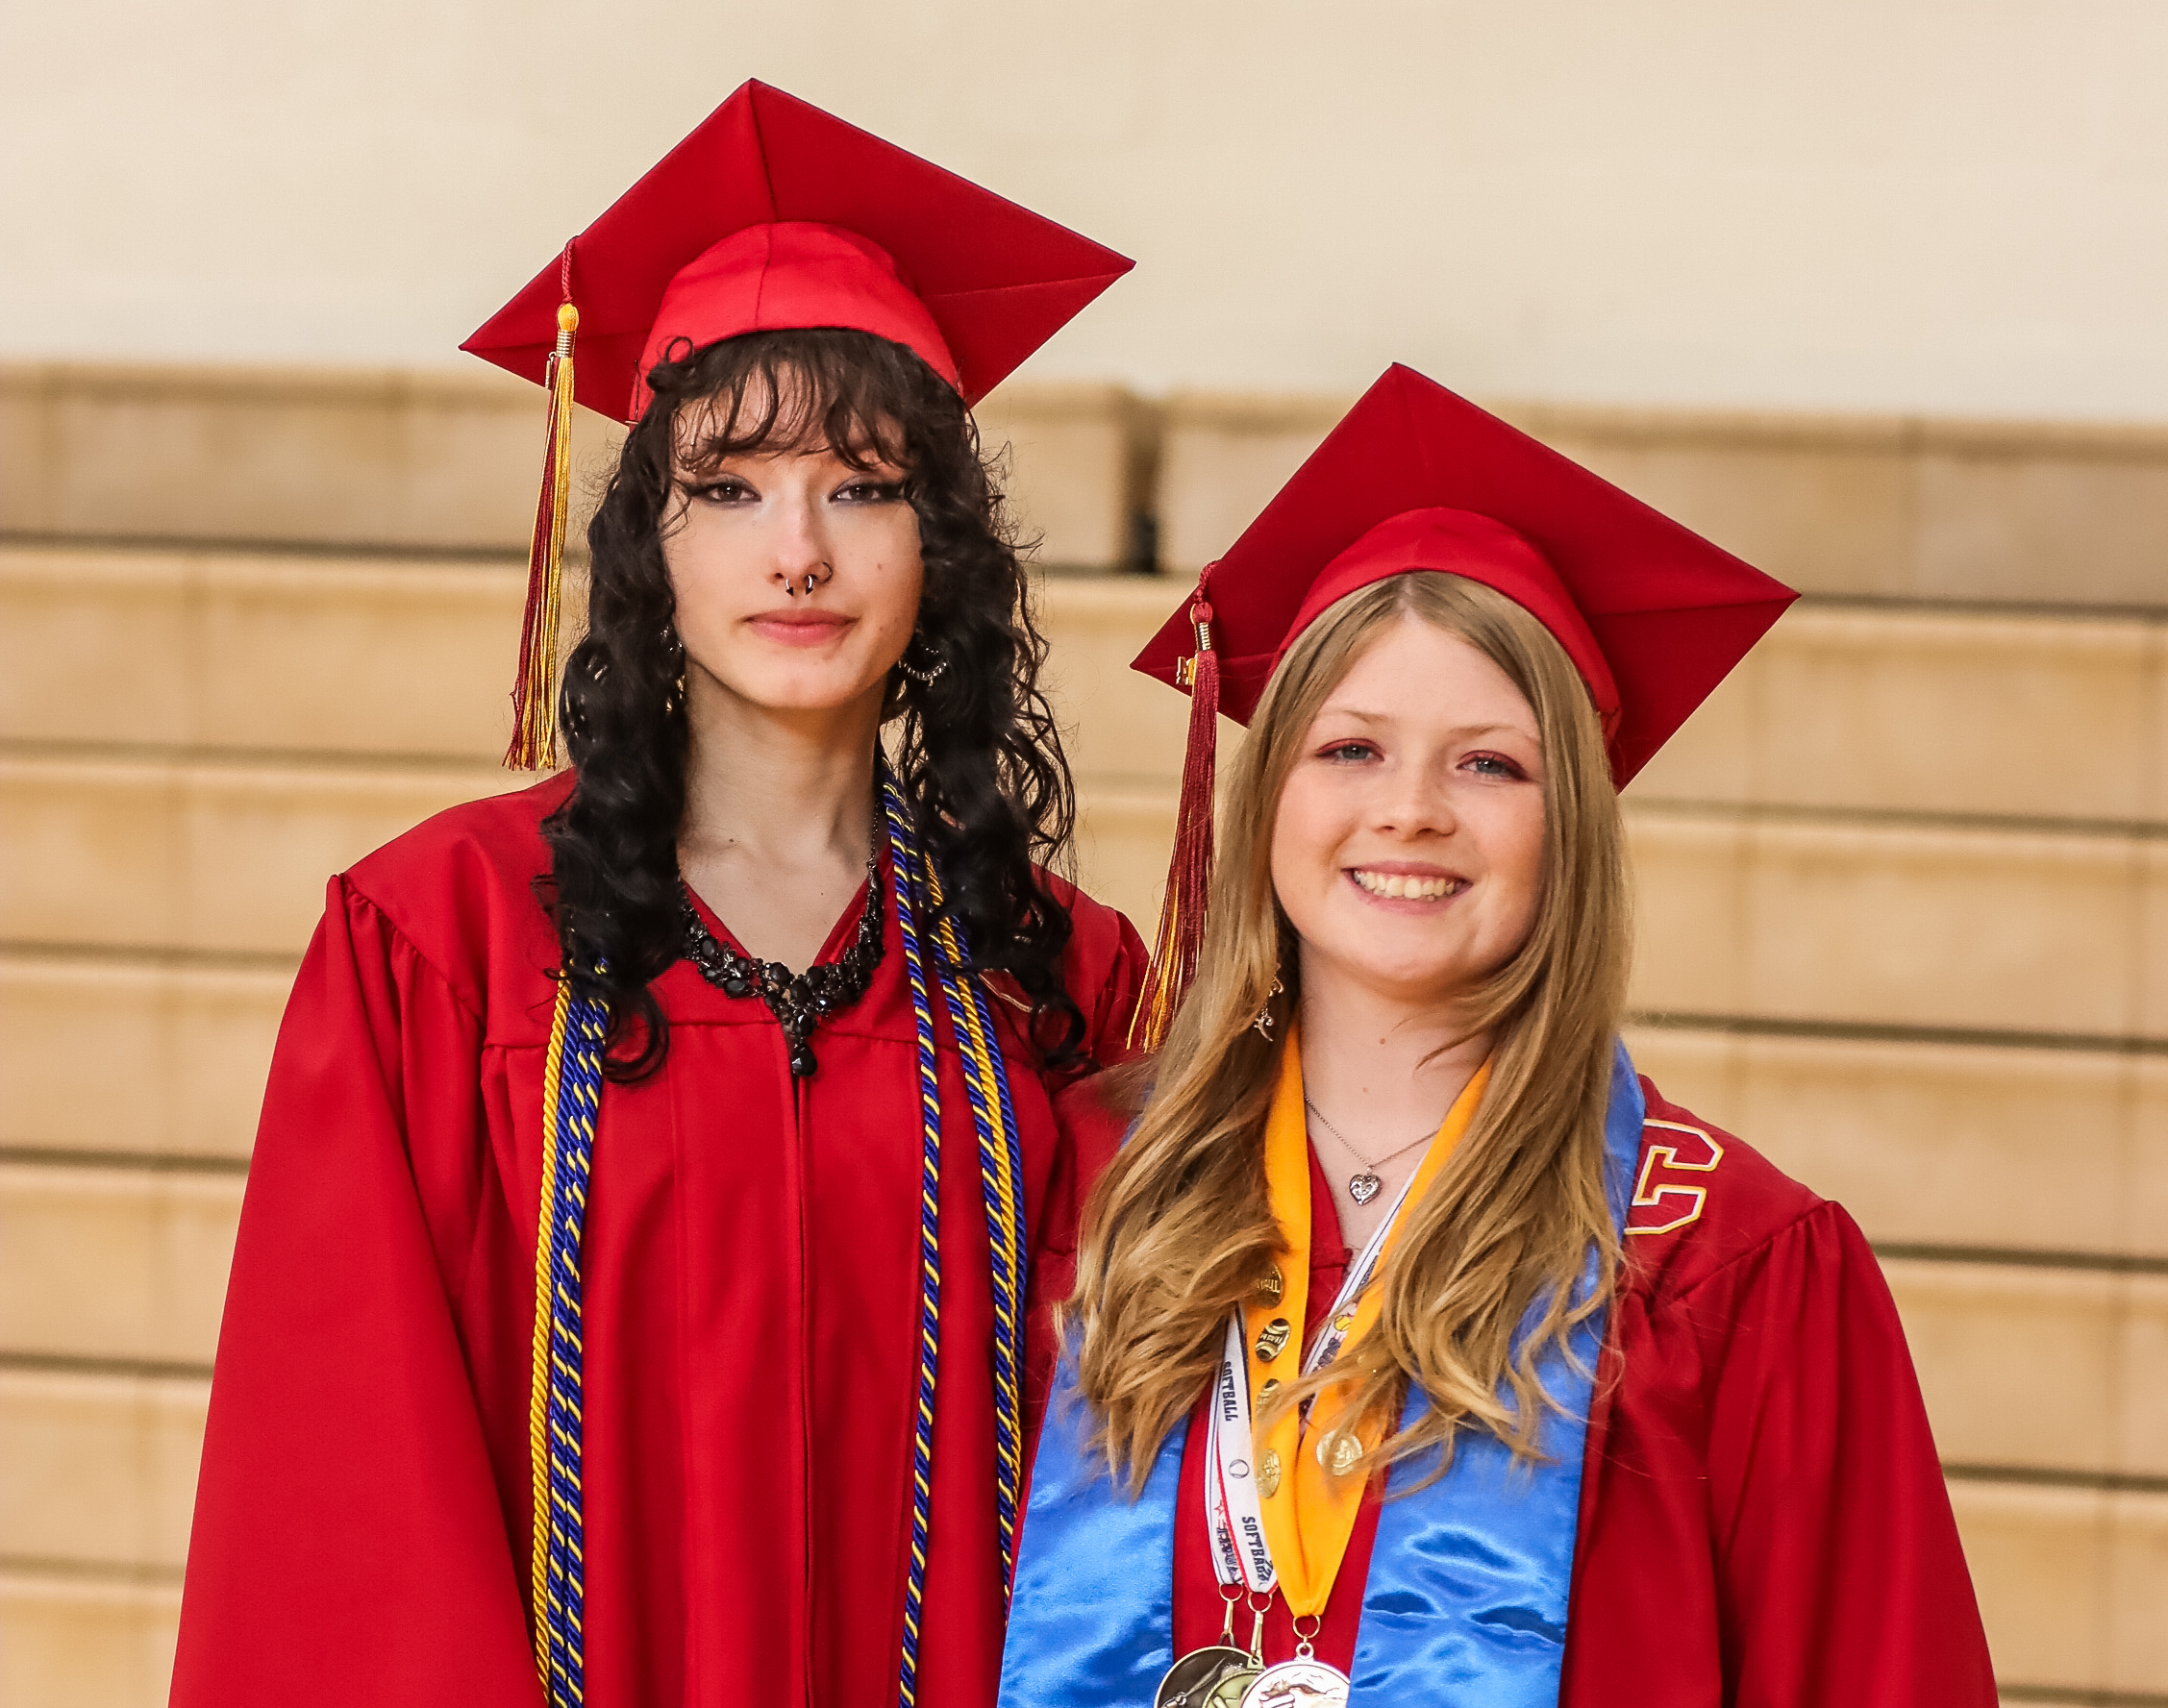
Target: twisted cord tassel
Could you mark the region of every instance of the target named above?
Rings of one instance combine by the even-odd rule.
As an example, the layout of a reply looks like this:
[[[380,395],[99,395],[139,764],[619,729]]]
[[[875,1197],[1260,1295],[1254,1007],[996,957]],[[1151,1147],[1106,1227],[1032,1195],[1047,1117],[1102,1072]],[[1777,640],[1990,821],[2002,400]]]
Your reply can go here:
[[[1213,610],[1205,593],[1209,565],[1201,576],[1187,614],[1197,634],[1198,651],[1187,663],[1191,705],[1175,837],[1150,967],[1127,1038],[1131,1049],[1147,1052],[1160,1049],[1183,998],[1193,979],[1202,944],[1213,861],[1214,777],[1220,674],[1210,630]]]
[[[546,370],[547,418],[542,479],[530,551],[530,573],[522,629],[518,670],[512,693],[513,730],[504,762],[508,769],[534,771],[552,769],[557,763],[557,694],[558,640],[561,607],[562,556],[569,507],[571,422],[574,387],[573,343],[579,318],[577,309],[568,300],[558,308],[558,339]]]

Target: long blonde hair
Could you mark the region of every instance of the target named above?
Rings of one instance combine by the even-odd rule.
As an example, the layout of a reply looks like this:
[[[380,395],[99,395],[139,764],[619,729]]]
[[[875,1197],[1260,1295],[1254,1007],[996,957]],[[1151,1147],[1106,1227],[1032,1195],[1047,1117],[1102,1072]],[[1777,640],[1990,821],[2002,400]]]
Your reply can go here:
[[[1210,1382],[1228,1317],[1283,1252],[1263,1176],[1262,1131],[1282,1048],[1253,1028],[1278,978],[1295,984],[1296,940],[1270,881],[1270,840],[1281,792],[1322,704],[1388,624],[1418,619],[1465,640],[1504,671],[1533,708],[1545,756],[1542,897],[1528,942],[1465,1003],[1470,1032],[1493,1036],[1491,1082],[1466,1136],[1408,1219],[1381,1279],[1383,1302],[1375,1328],[1334,1361],[1332,1382],[1355,1381],[1351,1415],[1395,1417],[1411,1381],[1430,1401],[1413,1425],[1393,1431],[1359,1465],[1366,1472],[1437,1447],[1441,1469],[1461,1427],[1488,1429],[1521,1457],[1535,1457],[1542,1411],[1557,1404],[1536,1374],[1539,1360],[1609,1300],[1620,1253],[1606,1186],[1605,1115],[1632,943],[1621,820],[1595,707],[1561,645],[1524,608],[1483,584],[1443,573],[1416,571],[1358,589],[1325,611],[1297,640],[1269,683],[1229,780],[1201,965],[1160,1052],[1133,1081],[1151,1088],[1134,1132],[1090,1195],[1080,1243],[1077,1288],[1063,1315],[1079,1345],[1080,1385],[1111,1465],[1139,1489],[1163,1441]],[[1322,1372],[1275,1395],[1272,1414],[1326,1385]]]

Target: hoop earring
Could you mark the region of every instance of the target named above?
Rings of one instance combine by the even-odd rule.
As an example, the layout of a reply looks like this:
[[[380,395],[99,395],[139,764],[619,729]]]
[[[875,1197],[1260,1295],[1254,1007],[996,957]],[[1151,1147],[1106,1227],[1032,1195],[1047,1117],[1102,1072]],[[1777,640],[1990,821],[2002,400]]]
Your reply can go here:
[[[914,634],[911,645],[923,647],[924,651],[934,657],[930,668],[915,667],[910,662],[908,646],[905,656],[899,658],[897,667],[912,680],[923,685],[931,683],[945,671],[948,661],[933,644]]]

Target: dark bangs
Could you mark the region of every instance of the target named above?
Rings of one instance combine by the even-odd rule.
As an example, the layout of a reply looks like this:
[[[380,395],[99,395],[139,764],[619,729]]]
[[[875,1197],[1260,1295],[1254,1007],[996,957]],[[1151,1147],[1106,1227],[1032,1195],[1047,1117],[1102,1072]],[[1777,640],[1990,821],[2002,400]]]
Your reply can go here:
[[[962,400],[945,386],[928,386],[929,370],[915,353],[869,334],[844,329],[813,329],[788,334],[734,338],[695,351],[683,339],[648,377],[659,403],[674,408],[677,462],[696,478],[710,474],[730,456],[831,449],[853,467],[865,468],[879,460],[913,473],[915,444],[970,431]],[[954,410],[941,406],[944,392]]]

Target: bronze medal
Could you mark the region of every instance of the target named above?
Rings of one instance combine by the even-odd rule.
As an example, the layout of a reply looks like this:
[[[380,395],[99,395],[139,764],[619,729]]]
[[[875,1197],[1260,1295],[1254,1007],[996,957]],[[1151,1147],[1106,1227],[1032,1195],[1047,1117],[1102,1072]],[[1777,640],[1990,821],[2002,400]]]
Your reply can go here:
[[[1240,1708],[1347,1708],[1351,1687],[1349,1679],[1333,1667],[1314,1659],[1297,1659],[1272,1666],[1257,1676],[1240,1697]]]
[[[1208,1701],[1216,1701],[1215,1689],[1232,1672],[1244,1671],[1248,1677],[1257,1675],[1249,1655],[1245,1650],[1222,1645],[1214,1645],[1190,1651],[1177,1659],[1160,1682],[1154,1698],[1154,1708],[1205,1708]]]

